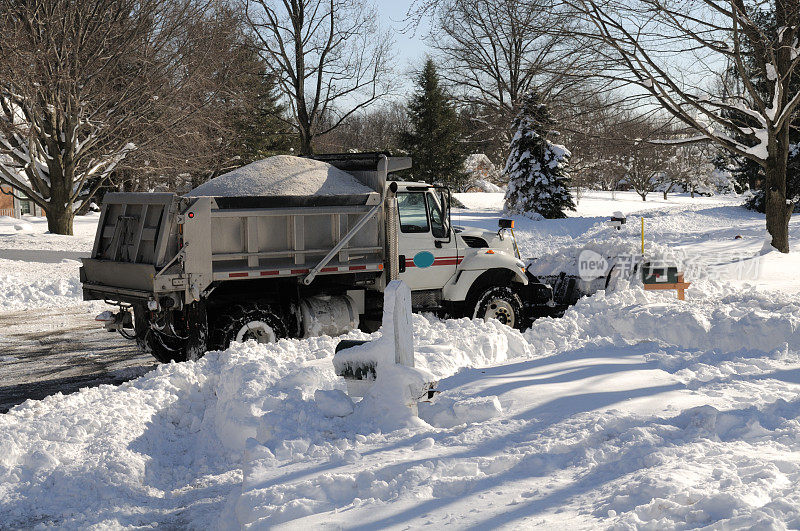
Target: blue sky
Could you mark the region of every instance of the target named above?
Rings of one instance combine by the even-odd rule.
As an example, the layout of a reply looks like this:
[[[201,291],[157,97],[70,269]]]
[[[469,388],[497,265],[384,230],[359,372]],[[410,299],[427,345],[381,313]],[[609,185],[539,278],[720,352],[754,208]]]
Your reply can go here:
[[[405,26],[404,20],[408,9],[414,0],[375,0],[374,4],[377,8],[381,18],[381,22],[384,27],[394,28],[395,48],[400,69],[418,64],[425,55],[427,49],[422,40],[426,28],[420,28],[415,35],[401,32]]]

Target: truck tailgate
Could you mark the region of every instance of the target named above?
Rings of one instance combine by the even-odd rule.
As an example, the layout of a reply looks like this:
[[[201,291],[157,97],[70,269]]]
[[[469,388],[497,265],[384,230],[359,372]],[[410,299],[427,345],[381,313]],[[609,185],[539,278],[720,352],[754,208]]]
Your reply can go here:
[[[128,263],[149,264],[157,266],[164,263],[170,232],[169,208],[176,199],[177,195],[170,193],[108,193],[104,198],[103,207],[93,250],[92,258],[113,263]]]
[[[83,258],[83,276],[82,280],[86,288],[91,288],[92,285],[107,286],[146,291],[151,294],[153,290],[153,280],[156,270],[152,264],[138,264]]]

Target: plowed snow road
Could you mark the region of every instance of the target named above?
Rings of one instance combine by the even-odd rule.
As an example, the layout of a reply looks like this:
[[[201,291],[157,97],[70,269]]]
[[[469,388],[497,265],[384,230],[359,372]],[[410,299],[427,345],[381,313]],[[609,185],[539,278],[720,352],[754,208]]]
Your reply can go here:
[[[144,374],[155,366],[153,357],[139,353],[133,342],[126,340],[117,334],[107,332],[94,320],[95,310],[87,305],[82,304],[67,308],[0,312],[0,413],[5,413],[8,409],[29,399],[40,399],[59,392],[66,394],[82,388],[106,384],[118,384]]]

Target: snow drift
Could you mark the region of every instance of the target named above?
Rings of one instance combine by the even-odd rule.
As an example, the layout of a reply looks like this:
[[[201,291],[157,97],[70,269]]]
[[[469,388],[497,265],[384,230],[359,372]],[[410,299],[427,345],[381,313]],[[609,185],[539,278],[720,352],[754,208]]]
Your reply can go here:
[[[210,196],[228,196],[232,197],[253,196],[300,196],[315,195],[320,196],[362,194],[374,191],[359,182],[354,176],[327,163],[311,159],[284,155],[278,155],[251,163],[210,180],[187,193],[187,197]]]
[[[784,451],[795,447],[800,434],[792,407],[757,408],[751,403],[740,413],[678,411],[674,419],[643,418],[621,411],[572,416],[563,410],[557,420],[521,421],[519,407],[498,401],[497,392],[472,397],[449,393],[447,381],[439,404],[420,413],[431,424],[393,426],[380,410],[356,407],[351,415],[342,399],[343,380],[334,375],[331,359],[338,338],[322,337],[260,345],[249,343],[212,353],[195,363],[169,364],[121,387],[103,386],[23,404],[0,416],[0,495],[4,526],[50,525],[64,527],[146,525],[156,522],[182,527],[238,528],[250,524],[267,527],[301,518],[322,517],[347,506],[372,513],[371,507],[463,496],[484,485],[503,484],[572,468],[588,478],[597,473],[598,498],[574,498],[587,506],[581,512],[608,523],[672,526],[686,517],[706,523],[739,515],[736,522],[753,523],[752,488],[741,486],[730,496],[724,478],[736,473],[736,452],[724,440],[735,435],[757,443],[781,435]],[[523,335],[498,323],[413,316],[417,366],[457,382],[483,371],[466,367],[506,367],[500,363],[517,360],[555,360],[604,349],[617,355],[635,344],[656,346],[648,361],[672,380],[694,388],[740,375],[761,379],[799,363],[798,298],[780,305],[757,293],[726,297],[726,312],[698,295],[692,308],[633,288],[582,301],[561,319],[541,319]],[[671,482],[675,468],[701,459],[709,432],[720,439],[715,455],[730,454],[726,472],[715,472],[712,465],[700,476],[718,486],[707,493],[696,483],[687,484],[692,498],[681,499]],[[773,507],[769,521],[777,523],[797,513],[798,502]],[[800,395],[776,382],[772,399],[800,400]],[[800,481],[800,467],[781,465],[788,482]],[[486,385],[510,385],[513,381],[484,374]],[[605,469],[618,471],[610,484],[601,479]],[[771,465],[758,466],[747,474],[765,474]],[[347,337],[363,340],[370,337],[355,331]],[[469,447],[466,457],[446,458]],[[776,491],[763,492],[762,499],[775,499]],[[652,477],[651,466],[664,473]],[[552,377],[565,378],[563,369]]]
[[[316,390],[344,389],[344,382],[335,375],[331,361],[338,339],[325,336],[303,340],[283,340],[274,345],[238,344],[223,352],[211,352],[197,362],[161,365],[151,373],[119,386],[104,385],[65,396],[55,395],[40,401],[27,401],[0,418],[0,492],[0,525],[20,528],[37,524],[61,527],[148,525],[155,521],[181,527],[238,526],[236,514],[219,523],[220,500],[240,488],[245,452],[249,459],[267,455],[281,462],[315,459],[351,459],[351,443],[331,441],[327,433],[367,435],[394,429],[365,411],[343,418],[329,418],[330,411],[315,400]],[[413,324],[420,349],[416,365],[430,369],[438,377],[446,377],[465,365],[492,363],[525,354],[519,333],[494,322],[487,328],[481,322],[468,320],[444,322],[415,315]],[[370,337],[355,331],[348,336],[356,340]]]

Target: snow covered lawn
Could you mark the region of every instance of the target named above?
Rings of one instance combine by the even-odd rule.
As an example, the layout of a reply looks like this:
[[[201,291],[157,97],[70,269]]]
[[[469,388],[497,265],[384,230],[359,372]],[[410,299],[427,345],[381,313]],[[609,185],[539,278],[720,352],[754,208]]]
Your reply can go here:
[[[93,245],[99,214],[76,217],[74,229],[75,236],[64,236],[47,233],[47,220],[42,217],[25,216],[22,220],[0,215],[0,312],[4,311],[46,307],[56,307],[78,303],[82,296],[78,273],[80,256],[89,256]]]
[[[419,419],[389,415],[374,403],[359,403],[350,417],[329,417],[331,404],[315,402],[315,390],[345,389],[330,363],[338,338],[289,339],[267,347],[249,343],[207,355],[198,362],[165,365],[120,387],[103,386],[22,404],[0,418],[0,527],[160,526],[225,529],[286,527],[417,528],[428,524],[488,528],[688,528],[701,526],[791,528],[800,526],[800,342],[800,287],[789,268],[799,271],[798,256],[763,252],[763,219],[737,206],[737,199],[679,198],[656,206],[598,196],[583,198],[575,218],[537,222],[516,218],[522,254],[547,262],[574,259],[575,250],[593,244],[624,253],[638,248],[638,217],[617,232],[602,224],[615,209],[645,215],[648,252],[680,251],[680,259],[694,267],[686,302],[676,301],[674,293],[653,294],[623,281],[613,290],[581,301],[561,319],[540,319],[524,335],[496,323],[414,316],[417,364],[438,376],[442,393],[435,403],[421,407]],[[459,197],[471,210],[456,213],[457,223],[495,227],[499,203],[495,194],[468,194]],[[18,271],[19,279],[42,279],[37,272]],[[795,247],[800,234],[796,220],[791,223]]]

